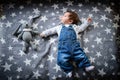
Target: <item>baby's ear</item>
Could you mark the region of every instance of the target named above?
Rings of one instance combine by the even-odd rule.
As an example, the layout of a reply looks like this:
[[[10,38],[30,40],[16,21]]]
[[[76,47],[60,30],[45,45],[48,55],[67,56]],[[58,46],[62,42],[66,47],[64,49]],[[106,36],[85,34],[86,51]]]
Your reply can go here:
[[[68,21],[70,22],[71,25],[73,22],[73,20]]]

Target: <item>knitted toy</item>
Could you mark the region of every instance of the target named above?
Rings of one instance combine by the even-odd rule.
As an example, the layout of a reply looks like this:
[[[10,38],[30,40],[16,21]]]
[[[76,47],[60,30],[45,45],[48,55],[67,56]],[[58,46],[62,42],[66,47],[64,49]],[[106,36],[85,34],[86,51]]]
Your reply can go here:
[[[39,34],[38,30],[35,29],[33,25],[36,23],[34,22],[37,22],[40,18],[41,15],[39,15],[31,19],[28,23],[22,24],[19,25],[17,29],[13,32],[13,35],[19,39],[20,40],[24,41],[23,51],[24,53],[28,53],[29,52],[29,48],[32,47],[32,50],[33,48],[36,52],[38,49],[38,44],[35,44],[35,40],[34,42],[35,37],[39,35]]]

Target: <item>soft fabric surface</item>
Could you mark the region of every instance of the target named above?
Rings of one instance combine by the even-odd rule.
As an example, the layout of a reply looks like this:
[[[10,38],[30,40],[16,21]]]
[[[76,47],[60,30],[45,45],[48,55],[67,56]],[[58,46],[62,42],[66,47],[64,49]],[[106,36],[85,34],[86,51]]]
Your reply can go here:
[[[23,41],[18,40],[17,38],[12,35],[12,34],[19,25],[29,21],[34,16],[40,14],[42,15],[40,19],[35,23],[34,24],[35,29],[37,29],[40,33],[45,30],[49,28],[51,28],[57,25],[59,25],[60,21],[59,20],[59,16],[63,14],[67,9],[75,10],[78,13],[81,20],[85,19],[90,16],[93,20],[92,24],[83,32],[79,34],[79,41],[81,42],[80,46],[81,45],[92,64],[96,67],[94,71],[87,73],[82,69],[75,69],[74,72],[75,78],[74,76],[73,80],[117,80],[120,75],[120,42],[120,33],[119,35],[120,27],[120,22],[119,24],[120,17],[119,0],[117,3],[113,0],[112,2],[105,0],[102,2],[98,1],[94,2],[89,0],[86,0],[81,2],[78,0],[71,1],[63,0],[57,0],[55,1],[49,0],[37,2],[26,0],[28,1],[21,1],[13,0],[5,2],[4,0],[1,3],[1,4],[3,11],[1,14],[0,21],[0,80],[66,80],[65,74],[64,73],[59,67],[56,62],[57,58],[57,46],[58,42],[57,39],[57,35],[53,35],[48,37],[49,38],[43,38],[37,37],[36,36],[35,41],[37,45],[38,43],[40,51],[36,52],[31,49],[30,50],[28,54],[26,54],[22,52]]]

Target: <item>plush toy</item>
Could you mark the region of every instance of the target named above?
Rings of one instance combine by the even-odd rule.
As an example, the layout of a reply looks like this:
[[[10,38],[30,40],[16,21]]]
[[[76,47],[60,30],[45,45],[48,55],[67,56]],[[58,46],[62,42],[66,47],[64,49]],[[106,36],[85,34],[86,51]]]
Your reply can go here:
[[[32,47],[32,50],[33,48],[36,52],[38,49],[38,44],[35,44],[35,40],[34,42],[35,37],[39,35],[39,34],[38,30],[35,29],[33,25],[35,24],[35,22],[39,20],[41,15],[39,15],[31,19],[28,23],[22,24],[20,24],[13,34],[13,35],[19,39],[20,40],[24,41],[24,44],[23,49],[24,53],[28,53],[29,52],[29,48]]]

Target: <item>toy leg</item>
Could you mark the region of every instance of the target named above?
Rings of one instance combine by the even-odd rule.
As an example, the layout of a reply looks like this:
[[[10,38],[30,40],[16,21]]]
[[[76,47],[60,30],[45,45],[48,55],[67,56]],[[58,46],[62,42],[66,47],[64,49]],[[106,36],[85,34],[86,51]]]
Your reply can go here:
[[[23,51],[24,53],[28,53],[29,51],[30,44],[28,42],[24,42]]]
[[[37,43],[36,45],[34,41],[30,41],[30,44],[32,48],[36,51],[38,51],[38,47]]]

